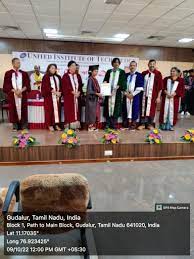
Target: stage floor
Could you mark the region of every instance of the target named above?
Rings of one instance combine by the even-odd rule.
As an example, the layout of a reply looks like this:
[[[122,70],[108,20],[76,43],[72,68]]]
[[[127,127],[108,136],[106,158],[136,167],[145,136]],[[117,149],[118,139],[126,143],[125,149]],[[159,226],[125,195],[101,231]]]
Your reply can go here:
[[[189,118],[184,118],[179,120],[176,126],[174,131],[170,132],[171,131],[162,131],[163,143],[177,143],[181,142],[180,139],[181,135],[183,135],[184,131],[189,128],[194,128],[194,115]],[[37,141],[39,142],[41,146],[57,145],[61,134],[61,132],[56,132],[52,133],[47,130],[42,129],[40,130],[31,130],[29,131],[32,136],[36,137]],[[121,144],[127,143],[131,144],[132,143],[144,143],[146,135],[149,131],[147,130],[137,131],[121,130],[120,132]],[[7,123],[0,123],[0,146],[8,147],[12,145],[12,136],[19,134],[16,132],[12,132],[12,128],[11,124]],[[103,135],[104,130],[100,130],[97,132],[89,132],[85,130],[81,130],[78,134],[80,138],[80,144],[100,144],[99,140]]]
[[[120,133],[121,143],[114,145],[101,144],[100,139],[103,135],[103,130],[96,132],[89,132],[85,130],[79,132],[78,135],[80,138],[80,146],[73,149],[69,149],[64,146],[58,144],[62,132],[56,132],[52,133],[47,130],[30,130],[30,134],[35,137],[40,144],[26,149],[16,148],[12,146],[12,136],[19,134],[12,131],[12,125],[3,122],[0,126],[0,165],[5,164],[19,164],[56,163],[60,162],[65,163],[73,163],[111,161],[122,161],[145,160],[181,159],[194,159],[194,145],[180,141],[180,138],[186,129],[194,127],[194,116],[189,118],[180,119],[173,132],[166,131],[162,131],[163,140],[163,144],[159,145],[151,145],[145,142],[145,140],[148,130],[137,131],[121,130]]]

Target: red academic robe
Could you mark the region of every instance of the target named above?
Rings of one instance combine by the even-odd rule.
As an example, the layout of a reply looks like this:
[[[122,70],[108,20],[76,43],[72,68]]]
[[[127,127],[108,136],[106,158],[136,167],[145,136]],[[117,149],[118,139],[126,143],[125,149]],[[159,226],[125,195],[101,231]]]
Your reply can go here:
[[[184,95],[184,79],[179,77],[175,82],[177,81],[175,88],[176,96],[173,98],[172,103],[170,106],[173,114],[173,119],[172,117],[173,123],[173,125],[175,125],[177,121],[178,117],[178,115],[180,104],[180,97],[181,99]],[[160,124],[166,123],[164,121],[165,113],[166,113],[169,106],[165,108],[166,101],[169,99],[166,99],[166,94],[164,93],[165,89],[167,92],[168,86],[168,80],[172,78],[170,76],[165,78],[164,78],[163,82],[164,88],[162,92],[162,101],[161,105],[160,116],[159,120]]]
[[[150,74],[154,74],[153,86],[152,95],[151,93],[151,98],[147,98],[150,99],[150,104],[148,101],[146,106],[145,104],[145,100],[146,99],[144,99],[147,86],[144,84],[144,86],[145,92],[143,93],[142,110],[142,117],[144,117],[144,113],[145,109],[147,110],[147,114],[146,116],[153,118],[155,117],[156,109],[157,103],[156,105],[156,100],[158,96],[158,94],[163,88],[163,84],[162,75],[160,71],[156,70],[155,70]],[[146,75],[147,76],[149,76],[150,72],[151,71],[147,70],[143,72],[142,73],[142,74],[144,78],[144,82],[145,82]],[[149,104],[149,108],[148,106]],[[145,108],[144,106],[145,105]]]
[[[78,104],[76,108],[75,102],[75,98],[73,94],[72,95],[72,91],[75,91],[72,84],[69,74],[69,72],[68,72],[64,74],[62,80],[62,93],[64,100],[64,112],[65,124],[68,124],[80,121],[81,112],[80,111],[81,103],[80,105],[81,99],[82,89],[82,85],[80,81],[79,77],[77,77],[78,87],[77,91],[81,92],[80,93],[80,96],[77,101],[78,101]]]
[[[14,94],[12,90],[14,89],[13,85],[12,84],[12,74],[15,73],[15,70],[11,69],[5,73],[3,86],[3,90],[7,95],[7,99],[9,106],[9,119],[11,123],[25,123],[28,121],[27,102],[27,93],[30,92],[30,82],[29,77],[27,73],[21,70],[18,71],[22,74],[22,88],[26,86],[26,90],[22,93],[21,112],[21,121],[19,121],[18,115],[15,102]]]
[[[45,118],[45,123],[47,127],[52,126],[54,126],[56,122],[55,121],[54,105],[53,104],[52,92],[50,92],[54,89],[51,86],[50,76],[49,74],[45,74],[43,77],[41,87],[41,93],[44,98],[44,102]],[[56,123],[58,123],[60,122],[61,108],[61,99],[59,99],[58,103],[57,101],[58,114],[59,118],[59,122]],[[59,75],[55,75],[58,77],[59,81],[59,90],[61,93],[61,78]],[[55,89],[56,91],[56,88]]]

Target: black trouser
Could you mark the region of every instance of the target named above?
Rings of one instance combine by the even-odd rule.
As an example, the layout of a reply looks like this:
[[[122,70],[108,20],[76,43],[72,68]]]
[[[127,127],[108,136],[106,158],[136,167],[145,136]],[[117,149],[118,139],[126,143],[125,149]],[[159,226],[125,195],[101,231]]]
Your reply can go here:
[[[13,123],[13,129],[17,130],[26,129],[28,128],[28,123],[26,122],[22,123]]]
[[[148,125],[153,125],[154,127],[154,118],[147,116],[142,118],[141,119],[141,125],[145,125],[145,127],[150,126]]]
[[[116,127],[117,119],[112,116],[108,116],[107,118],[106,116],[106,128],[116,129]]]
[[[184,112],[188,112],[190,109],[190,91],[186,90],[185,92],[185,96],[181,99],[181,112],[184,111]]]

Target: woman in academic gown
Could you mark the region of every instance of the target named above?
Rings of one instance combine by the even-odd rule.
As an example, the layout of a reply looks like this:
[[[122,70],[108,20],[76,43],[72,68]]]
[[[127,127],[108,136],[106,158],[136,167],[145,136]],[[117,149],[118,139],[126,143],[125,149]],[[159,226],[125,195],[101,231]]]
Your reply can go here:
[[[184,82],[183,78],[180,78],[178,74],[178,69],[177,67],[173,67],[172,69],[171,67],[171,75],[168,77],[164,78],[163,82],[164,88],[162,92],[162,99],[160,115],[160,128],[163,130],[174,130],[173,128],[176,124],[178,116],[180,100],[184,95]]]
[[[100,121],[100,100],[102,97],[102,95],[100,93],[100,87],[98,82],[96,78],[98,71],[99,66],[98,65],[94,65],[89,67],[89,77],[87,85],[86,102],[86,104],[85,119],[88,126],[88,131],[92,131],[97,130],[98,126],[98,124]]]
[[[73,129],[77,129],[80,128],[81,113],[80,102],[80,98],[82,94],[82,86],[78,77],[76,71],[76,62],[72,61],[71,60],[68,64],[68,71],[63,75],[62,82],[62,92],[64,100],[64,109],[65,127],[69,127]]]
[[[42,80],[41,93],[44,98],[44,99],[45,121],[46,125],[50,131],[58,130],[59,131],[61,130],[60,126],[61,104],[61,78],[57,73],[57,65],[55,64],[50,64],[47,68],[46,74],[44,76]]]

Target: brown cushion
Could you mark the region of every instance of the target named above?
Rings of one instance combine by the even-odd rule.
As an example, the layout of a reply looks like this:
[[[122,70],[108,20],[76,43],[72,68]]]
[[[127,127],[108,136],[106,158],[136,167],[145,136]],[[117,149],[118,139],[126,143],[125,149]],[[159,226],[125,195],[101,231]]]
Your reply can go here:
[[[85,212],[87,208],[89,197],[89,191],[88,182],[85,177],[78,174],[42,174],[40,175],[35,175],[28,177],[21,182],[21,197],[22,207],[24,212],[49,212],[54,210],[56,212]]]

